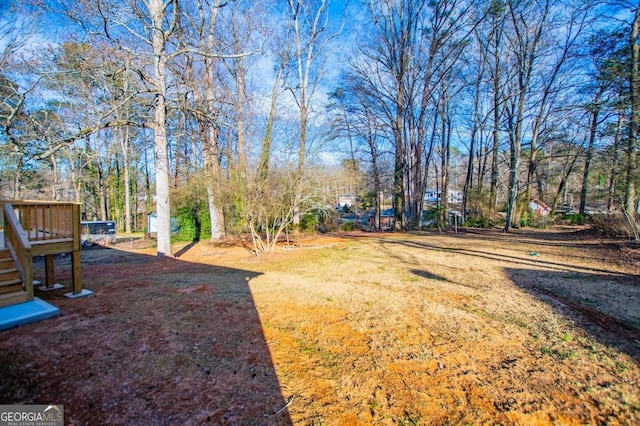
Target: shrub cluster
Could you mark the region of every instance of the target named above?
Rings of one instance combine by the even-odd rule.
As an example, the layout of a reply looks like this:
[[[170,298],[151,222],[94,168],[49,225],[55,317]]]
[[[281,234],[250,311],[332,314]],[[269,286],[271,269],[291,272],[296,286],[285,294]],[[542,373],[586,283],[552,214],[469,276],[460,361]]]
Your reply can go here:
[[[609,237],[620,238],[630,238],[634,236],[631,226],[623,213],[614,213],[612,214],[599,214],[590,216],[590,220],[592,228],[601,234]]]

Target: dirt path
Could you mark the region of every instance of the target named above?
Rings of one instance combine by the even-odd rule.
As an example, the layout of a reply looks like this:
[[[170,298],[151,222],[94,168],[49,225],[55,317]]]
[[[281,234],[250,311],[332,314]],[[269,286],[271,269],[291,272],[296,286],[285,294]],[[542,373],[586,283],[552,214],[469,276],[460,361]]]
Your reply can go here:
[[[204,242],[182,250],[179,259],[155,259],[152,250],[123,245],[116,250],[83,251],[84,285],[96,292],[95,297],[70,301],[57,294],[45,295],[64,312],[55,319],[3,332],[0,344],[0,393],[3,403],[29,402],[65,404],[66,419],[73,424],[329,424],[640,424],[640,248],[596,238],[584,230],[567,229],[536,233],[520,231],[506,235],[494,232],[332,235],[303,240],[301,245],[256,258],[239,244],[212,245]]]

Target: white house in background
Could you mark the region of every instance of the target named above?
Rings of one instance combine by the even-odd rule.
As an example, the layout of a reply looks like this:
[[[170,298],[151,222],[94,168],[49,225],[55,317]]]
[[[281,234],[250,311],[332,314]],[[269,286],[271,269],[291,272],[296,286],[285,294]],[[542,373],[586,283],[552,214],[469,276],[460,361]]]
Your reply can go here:
[[[338,207],[341,208],[347,207],[350,208],[356,204],[356,195],[354,194],[343,194],[338,197]]]
[[[424,201],[426,202],[430,202],[434,203],[439,201],[441,196],[441,191],[438,191],[434,189],[427,189],[425,192],[425,196]]]
[[[425,194],[424,201],[428,203],[435,203],[440,202],[442,194],[441,190],[431,189],[426,189]],[[448,190],[448,203],[453,204],[461,204],[463,200],[463,194],[461,191],[453,190]]]

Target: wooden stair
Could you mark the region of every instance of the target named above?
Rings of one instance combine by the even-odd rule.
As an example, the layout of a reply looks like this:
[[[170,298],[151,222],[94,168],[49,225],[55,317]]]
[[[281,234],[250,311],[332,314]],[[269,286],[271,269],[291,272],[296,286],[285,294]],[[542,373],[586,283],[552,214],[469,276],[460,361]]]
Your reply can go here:
[[[0,249],[0,307],[21,303],[27,301],[27,295],[23,288],[23,282],[8,249]]]

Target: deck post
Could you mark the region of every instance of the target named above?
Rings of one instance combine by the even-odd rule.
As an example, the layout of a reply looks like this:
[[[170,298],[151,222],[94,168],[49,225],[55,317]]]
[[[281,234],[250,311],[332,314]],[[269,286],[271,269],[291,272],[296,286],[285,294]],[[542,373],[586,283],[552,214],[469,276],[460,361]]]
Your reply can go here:
[[[24,286],[26,294],[27,300],[28,301],[34,300],[34,294],[33,273],[32,264],[33,266],[32,256],[30,252],[26,252],[24,255],[25,262],[24,269]]]
[[[73,295],[82,293],[81,272],[80,263],[81,265],[80,251],[74,251],[72,254],[72,269],[73,291]]]
[[[73,240],[72,265],[73,295],[76,295],[82,293],[81,272],[81,258],[80,254],[81,244],[80,204],[72,204],[72,218]]]
[[[54,255],[50,254],[45,254],[45,281],[46,287],[52,287],[55,283],[54,259]]]

